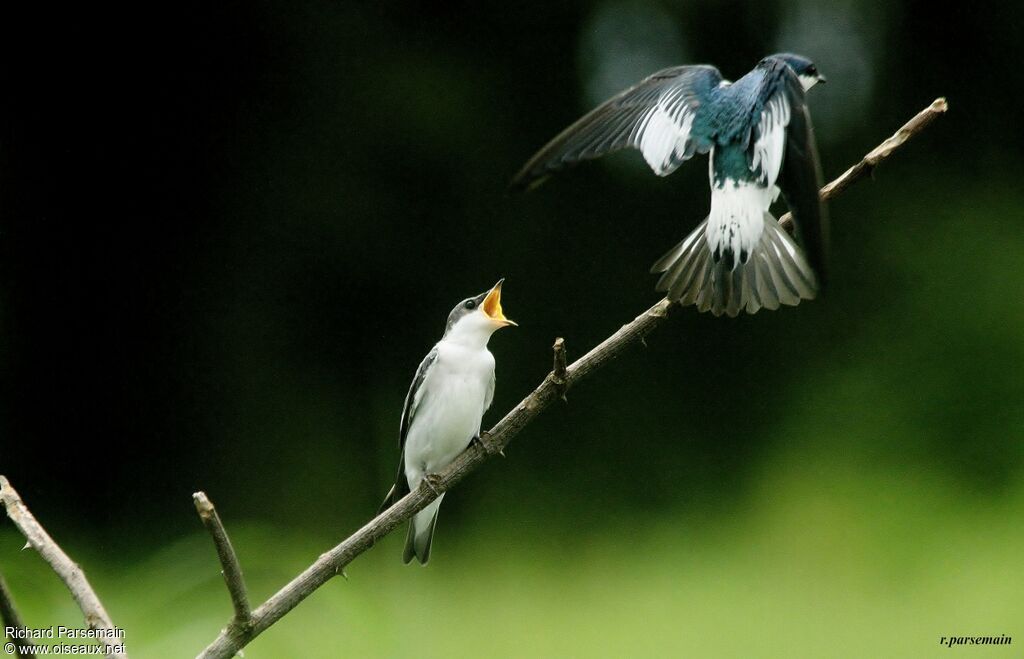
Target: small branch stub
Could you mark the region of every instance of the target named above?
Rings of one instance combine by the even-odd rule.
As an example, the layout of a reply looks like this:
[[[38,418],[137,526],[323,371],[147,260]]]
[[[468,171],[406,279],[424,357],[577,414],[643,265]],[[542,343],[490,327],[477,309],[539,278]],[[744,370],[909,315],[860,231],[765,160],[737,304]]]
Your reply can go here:
[[[239,561],[224,527],[214,506],[205,493],[200,491],[193,494],[193,498],[196,509],[204,525],[212,537],[222,568],[222,573],[235,611],[234,623],[246,630],[251,624],[252,615],[244,579]]]
[[[551,376],[552,382],[556,385],[559,396],[562,400],[567,402],[566,393],[568,388],[567,367],[567,358],[564,339],[560,337],[555,339],[553,346],[553,368]]]

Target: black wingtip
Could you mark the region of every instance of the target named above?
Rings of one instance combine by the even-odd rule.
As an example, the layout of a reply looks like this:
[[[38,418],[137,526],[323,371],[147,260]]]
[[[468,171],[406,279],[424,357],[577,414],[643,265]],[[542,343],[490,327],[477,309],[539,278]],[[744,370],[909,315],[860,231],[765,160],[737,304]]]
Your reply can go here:
[[[394,492],[394,487],[386,496],[384,500],[379,507],[376,514],[378,516],[382,514],[392,506],[394,502],[393,496]]]
[[[548,179],[550,175],[544,174],[539,176],[526,172],[522,172],[514,177],[507,187],[506,192],[509,194],[522,194],[533,190],[540,186]]]
[[[399,485],[403,481],[398,481],[389,491],[378,509],[376,515],[378,516],[387,510],[408,493],[408,489]]]
[[[403,555],[403,564],[408,565],[416,557],[415,544],[415,532],[413,520],[410,520]]]
[[[513,180],[505,187],[505,194],[509,196],[519,195],[525,193],[528,188],[528,186],[517,180]]]

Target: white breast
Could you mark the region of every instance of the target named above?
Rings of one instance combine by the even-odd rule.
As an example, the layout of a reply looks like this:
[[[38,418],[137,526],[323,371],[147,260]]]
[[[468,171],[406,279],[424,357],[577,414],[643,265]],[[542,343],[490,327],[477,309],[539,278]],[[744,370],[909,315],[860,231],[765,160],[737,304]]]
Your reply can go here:
[[[487,394],[494,372],[494,358],[487,349],[473,349],[443,341],[438,344],[437,358],[422,385],[423,393],[411,424],[406,440],[405,456],[406,472],[410,487],[415,488],[424,473],[435,473],[446,466],[469,445],[473,437],[479,434]]]

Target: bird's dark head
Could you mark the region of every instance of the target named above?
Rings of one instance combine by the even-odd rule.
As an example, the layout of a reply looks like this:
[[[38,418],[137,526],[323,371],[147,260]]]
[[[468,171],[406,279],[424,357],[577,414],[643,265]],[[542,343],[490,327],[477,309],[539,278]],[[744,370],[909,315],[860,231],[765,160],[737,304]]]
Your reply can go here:
[[[805,91],[809,89],[819,82],[823,83],[827,80],[821,75],[813,62],[807,58],[803,56],[791,53],[779,53],[768,57],[763,61],[774,60],[780,60],[789,66],[797,75]]]
[[[445,335],[449,336],[456,334],[479,334],[488,336],[497,329],[509,326],[513,326],[517,324],[504,316],[501,303],[502,278],[492,288],[476,296],[463,300],[456,305],[449,315]]]

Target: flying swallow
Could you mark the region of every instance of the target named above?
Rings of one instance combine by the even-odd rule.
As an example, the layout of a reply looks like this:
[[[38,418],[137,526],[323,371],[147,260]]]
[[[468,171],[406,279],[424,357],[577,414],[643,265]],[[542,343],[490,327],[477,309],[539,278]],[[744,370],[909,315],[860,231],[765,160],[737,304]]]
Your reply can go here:
[[[809,59],[795,54],[778,54],[767,57],[736,82],[726,81],[715,67],[706,65],[678,66],[661,70],[597,107],[553,139],[528,161],[512,182],[513,189],[524,189],[569,166],[626,148],[638,149],[656,175],[667,176],[695,154],[710,154],[711,211],[703,222],[652,266],[652,272],[662,274],[656,287],[671,300],[719,315],[773,309],[813,298],[824,280],[828,220],[819,196],[821,173],[805,92],[825,79]],[[802,248],[780,225],[768,210],[781,191],[792,213]]]

